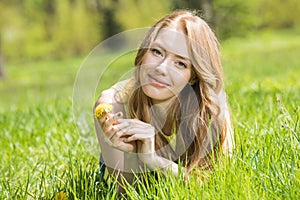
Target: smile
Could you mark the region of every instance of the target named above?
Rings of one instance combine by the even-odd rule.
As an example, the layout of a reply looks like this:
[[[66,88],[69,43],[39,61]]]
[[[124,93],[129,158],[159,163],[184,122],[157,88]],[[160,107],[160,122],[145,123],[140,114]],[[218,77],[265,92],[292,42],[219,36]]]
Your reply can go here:
[[[164,88],[170,86],[170,85],[159,79],[152,77],[154,76],[148,75],[150,84],[156,87]]]

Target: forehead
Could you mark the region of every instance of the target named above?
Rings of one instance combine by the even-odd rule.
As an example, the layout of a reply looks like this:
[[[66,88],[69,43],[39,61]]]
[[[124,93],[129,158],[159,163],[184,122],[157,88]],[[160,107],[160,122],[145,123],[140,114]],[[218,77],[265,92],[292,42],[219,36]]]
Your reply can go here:
[[[172,53],[185,58],[189,58],[188,50],[187,41],[186,37],[182,31],[179,31],[175,29],[161,29],[155,39],[153,43],[153,45],[158,45],[165,50]]]

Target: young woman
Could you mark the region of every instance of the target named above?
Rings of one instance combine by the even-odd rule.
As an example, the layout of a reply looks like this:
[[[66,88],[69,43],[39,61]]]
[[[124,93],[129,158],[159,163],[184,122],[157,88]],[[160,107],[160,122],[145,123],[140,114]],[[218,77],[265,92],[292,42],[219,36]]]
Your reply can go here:
[[[230,116],[223,84],[223,75],[217,38],[206,23],[194,13],[189,11],[175,11],[158,21],[148,32],[137,53],[135,61],[135,74],[131,79],[119,82],[109,89],[102,92],[95,106],[96,107],[100,104],[109,104],[114,107],[109,114],[95,119],[95,124],[98,137],[104,162],[110,173],[114,175],[121,173],[130,181],[132,177],[132,172],[142,170],[160,170],[164,173],[172,171],[176,176],[179,172],[178,161],[182,163],[182,170],[188,173],[194,168],[210,168],[213,160],[221,153],[228,154],[232,148],[233,135],[231,127]]]

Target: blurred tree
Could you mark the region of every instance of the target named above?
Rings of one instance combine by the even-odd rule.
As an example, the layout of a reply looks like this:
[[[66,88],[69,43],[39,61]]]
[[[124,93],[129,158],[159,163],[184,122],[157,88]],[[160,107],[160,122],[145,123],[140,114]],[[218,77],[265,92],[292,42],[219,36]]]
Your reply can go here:
[[[213,8],[215,14],[214,18],[215,22],[215,30],[218,36],[223,39],[234,36],[243,36],[254,30],[256,27],[260,16],[258,16],[256,11],[257,7],[257,4],[260,0],[243,1],[239,0],[214,0]]]
[[[300,25],[300,1],[298,0],[285,0],[284,3],[280,0],[264,0],[260,2],[260,3],[257,7],[259,14],[262,19],[259,28],[263,28],[270,27],[276,29],[288,28],[292,28]]]
[[[118,5],[120,9],[115,13],[117,19],[120,24],[122,24],[122,28],[127,29],[139,28],[148,27],[152,25],[156,22],[156,20],[164,16],[170,12],[171,3],[170,0],[165,1],[159,0],[153,0],[149,1],[145,0],[121,0]]]
[[[235,0],[191,0],[187,1],[183,0],[171,0],[172,2],[173,9],[184,9],[199,10],[201,16],[215,31],[220,38],[225,38],[229,37],[233,35],[242,35],[246,33],[249,29],[253,28],[256,21],[257,16],[253,14],[253,8],[258,0],[245,1]]]
[[[53,56],[61,58],[71,56],[75,56],[84,54],[90,51],[100,39],[99,29],[97,25],[97,13],[95,8],[91,10],[86,0],[68,0],[64,1],[56,1],[55,12],[53,19],[52,39],[49,45],[53,45]]]
[[[106,1],[102,0],[96,0],[96,6],[98,13],[98,15],[102,17],[103,18],[100,24],[99,28],[102,34],[103,38],[107,39],[108,38],[114,35],[119,33],[123,30],[122,26],[116,19],[115,13],[117,12],[119,5],[119,1],[117,0]],[[120,42],[125,42],[123,41],[115,41],[111,40],[107,42],[107,47],[113,49],[118,46],[119,46]]]
[[[282,0],[251,0],[247,1],[235,0],[169,0],[165,1],[159,0],[69,0],[62,1],[56,0],[0,0],[0,32],[2,36],[1,53],[2,59],[6,61],[24,59],[28,60],[33,59],[60,58],[85,54],[91,50],[99,41],[106,39],[126,29],[138,28],[151,25],[158,19],[166,14],[171,10],[178,9],[183,9],[198,10],[200,14],[214,30],[220,39],[224,39],[234,36],[243,36],[252,31],[269,28],[273,29],[284,28],[292,28],[300,26],[300,0],[286,0],[283,4]],[[118,45],[126,40],[115,41]],[[108,44],[112,49],[116,44]]]
[[[4,76],[4,64],[2,52],[2,42],[1,31],[0,33],[0,78],[3,78]]]
[[[187,0],[189,1],[183,0],[171,0],[172,2],[172,9],[192,9],[199,10],[201,13],[203,18],[212,26],[214,26],[214,21],[213,16],[214,16],[213,12],[213,8],[212,6],[213,4],[213,0]]]
[[[44,19],[44,25],[46,32],[46,38],[51,41],[53,33],[52,35],[52,33],[54,24],[53,21],[54,17],[55,19],[56,9],[56,1],[54,0],[45,0],[43,1],[42,10],[44,11],[45,15],[43,21]]]
[[[4,68],[5,68],[4,64],[3,41],[3,31],[5,27],[9,22],[10,20],[5,18],[8,16],[4,16],[8,13],[3,11],[1,12],[0,13],[0,78],[3,78],[4,76]],[[2,0],[0,3],[0,8],[5,9],[7,9],[11,7],[11,4],[16,3],[18,3],[18,1],[14,0],[11,1],[7,0]]]

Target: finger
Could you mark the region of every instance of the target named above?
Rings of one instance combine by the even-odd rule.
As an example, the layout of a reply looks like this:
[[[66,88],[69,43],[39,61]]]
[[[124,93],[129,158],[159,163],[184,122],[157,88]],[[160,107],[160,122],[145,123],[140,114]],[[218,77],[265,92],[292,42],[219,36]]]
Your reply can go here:
[[[116,123],[117,123],[118,119],[122,118],[123,117],[123,113],[121,112],[119,112],[113,115],[109,115],[111,116],[106,120],[105,125],[107,126],[111,126]]]
[[[126,119],[123,118],[118,120],[120,123],[132,123],[134,119]]]
[[[115,129],[116,125],[113,125],[109,131],[110,132],[107,132],[106,136],[110,139],[112,139],[114,137],[119,137],[123,136],[126,131],[129,129],[127,128],[129,127],[125,126],[121,128],[116,129],[116,127]]]
[[[97,117],[99,123],[102,127],[104,124],[104,123],[111,119],[110,120],[115,120],[117,117],[118,119],[123,117],[123,113],[121,112],[115,113],[117,114],[112,114],[108,112],[104,111],[101,116],[102,117]],[[110,118],[114,118],[112,119]]]
[[[100,117],[102,118],[97,118],[98,121],[101,126],[103,126],[105,121],[108,119],[105,117]]]
[[[115,131],[119,131],[114,128],[115,125],[113,124],[117,123],[115,119],[114,122],[110,121],[108,121],[108,118],[101,127],[103,132],[105,133],[104,135],[109,139],[113,138],[111,137],[117,132]],[[117,117],[123,116],[122,115],[122,114],[118,114]],[[112,122],[112,126],[111,124]]]
[[[129,130],[128,129],[132,126],[130,126],[129,122],[127,122],[123,123],[125,122],[121,123],[120,122],[118,119],[118,124],[116,124],[112,126],[115,131],[119,131],[123,129]]]
[[[112,126],[111,126],[108,128],[107,129],[105,133],[105,135],[108,139],[112,140],[110,139],[114,136],[112,135],[115,135],[116,131],[114,130]]]
[[[126,136],[130,136],[136,134],[147,134],[142,132],[144,132],[144,129],[142,129],[138,127],[139,128],[135,127],[127,126],[122,129],[120,130],[124,133],[121,135]]]
[[[125,131],[123,128],[122,130],[115,132],[114,133],[111,137],[110,139],[113,144],[116,145],[119,143],[120,139],[123,135]]]
[[[124,137],[123,142],[127,142],[126,143],[138,140],[139,139],[135,136],[137,135],[133,135],[127,138],[125,138]]]
[[[108,113],[104,115],[101,116],[103,117],[97,118],[97,119],[99,123],[99,124],[102,128],[103,130],[107,129],[104,127],[109,127],[108,124],[106,124],[108,121],[113,115],[113,114]]]
[[[131,126],[137,127],[141,127],[142,128],[146,126],[149,126],[150,124],[144,122],[137,119],[119,119],[118,121],[121,123],[127,123]]]
[[[146,128],[145,127],[139,128],[141,127],[134,127],[130,126],[127,122],[125,123],[123,123],[112,126],[112,130],[117,134],[121,136],[130,136],[136,134],[141,136],[141,138],[146,136],[146,138],[148,134],[147,130],[145,133]]]

